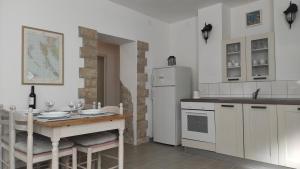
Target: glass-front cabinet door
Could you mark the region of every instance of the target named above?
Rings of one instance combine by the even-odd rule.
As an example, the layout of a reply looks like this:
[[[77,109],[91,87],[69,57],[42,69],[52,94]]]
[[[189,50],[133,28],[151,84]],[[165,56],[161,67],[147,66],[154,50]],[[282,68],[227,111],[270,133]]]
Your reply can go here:
[[[244,37],[239,39],[227,40],[223,42],[223,81],[226,82],[232,82],[245,81],[246,79],[246,73],[245,54],[245,41]]]
[[[274,48],[274,35],[273,33],[269,33],[267,34],[257,35],[255,36],[247,37],[247,43],[246,41],[247,46],[246,50],[247,64],[247,80],[252,81],[254,81],[275,80],[275,69]]]

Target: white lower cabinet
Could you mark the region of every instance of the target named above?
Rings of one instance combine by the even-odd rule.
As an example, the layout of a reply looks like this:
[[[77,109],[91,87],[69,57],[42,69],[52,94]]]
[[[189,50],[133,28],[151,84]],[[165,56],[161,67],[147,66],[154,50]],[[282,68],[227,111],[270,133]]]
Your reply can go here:
[[[261,105],[243,104],[244,114],[244,138],[245,158],[258,161],[274,164],[278,164],[278,158],[277,123],[277,118],[276,105]]]
[[[300,105],[279,105],[243,104],[215,103],[215,110],[216,132],[216,152],[219,153],[253,160],[300,169]]]
[[[229,155],[243,158],[244,157],[243,136],[243,111],[242,104],[227,104],[229,103],[223,104],[219,103],[215,105],[215,109],[216,131],[216,152]]]
[[[278,119],[278,131],[279,153],[279,165],[281,165],[294,168],[300,168],[300,105],[298,106],[288,106],[278,105],[277,107]]]

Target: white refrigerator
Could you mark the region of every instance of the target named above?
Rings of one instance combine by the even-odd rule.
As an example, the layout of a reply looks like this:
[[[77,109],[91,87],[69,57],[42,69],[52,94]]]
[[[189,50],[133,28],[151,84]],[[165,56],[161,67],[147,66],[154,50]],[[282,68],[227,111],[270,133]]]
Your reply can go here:
[[[181,144],[181,117],[180,100],[184,98],[191,98],[192,94],[192,73],[191,68],[187,67],[173,66],[166,67],[154,68],[152,74],[152,92],[153,114],[153,136],[154,142],[157,142],[165,144],[172,145],[176,146]]]

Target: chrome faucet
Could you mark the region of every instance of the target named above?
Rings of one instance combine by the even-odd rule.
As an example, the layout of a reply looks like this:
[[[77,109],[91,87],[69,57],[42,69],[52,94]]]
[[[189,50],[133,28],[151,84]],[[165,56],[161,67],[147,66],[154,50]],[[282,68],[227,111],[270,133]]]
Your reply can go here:
[[[256,100],[258,96],[260,89],[261,88],[258,89],[254,92],[252,94],[252,99]]]

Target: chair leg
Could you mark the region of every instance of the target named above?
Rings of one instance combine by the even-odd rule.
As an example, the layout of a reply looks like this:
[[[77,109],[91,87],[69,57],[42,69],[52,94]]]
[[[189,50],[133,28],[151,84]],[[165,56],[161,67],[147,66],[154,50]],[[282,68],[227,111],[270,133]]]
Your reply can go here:
[[[2,163],[3,159],[2,153],[3,155],[2,150],[2,141],[0,141],[0,145],[1,143],[0,148],[0,162],[1,160],[0,169],[4,168],[2,167],[3,163],[2,165],[3,161]],[[1,127],[0,129],[1,131]],[[1,140],[1,136],[0,138]]]
[[[73,148],[72,157],[72,169],[77,169],[77,149],[75,148]]]
[[[33,163],[29,161],[27,161],[27,168],[25,169],[33,169]]]
[[[124,129],[119,129],[119,140],[118,155],[118,167],[119,165],[118,169],[124,169],[124,138],[123,133],[124,135]]]
[[[88,148],[87,155],[87,169],[92,169],[92,155],[91,148]]]
[[[101,152],[97,153],[97,169],[101,169],[101,153],[99,153]]]
[[[12,151],[9,151],[9,168],[11,169],[15,169],[15,162],[14,151],[10,150]],[[32,165],[31,168],[26,168],[28,169],[32,169]]]

